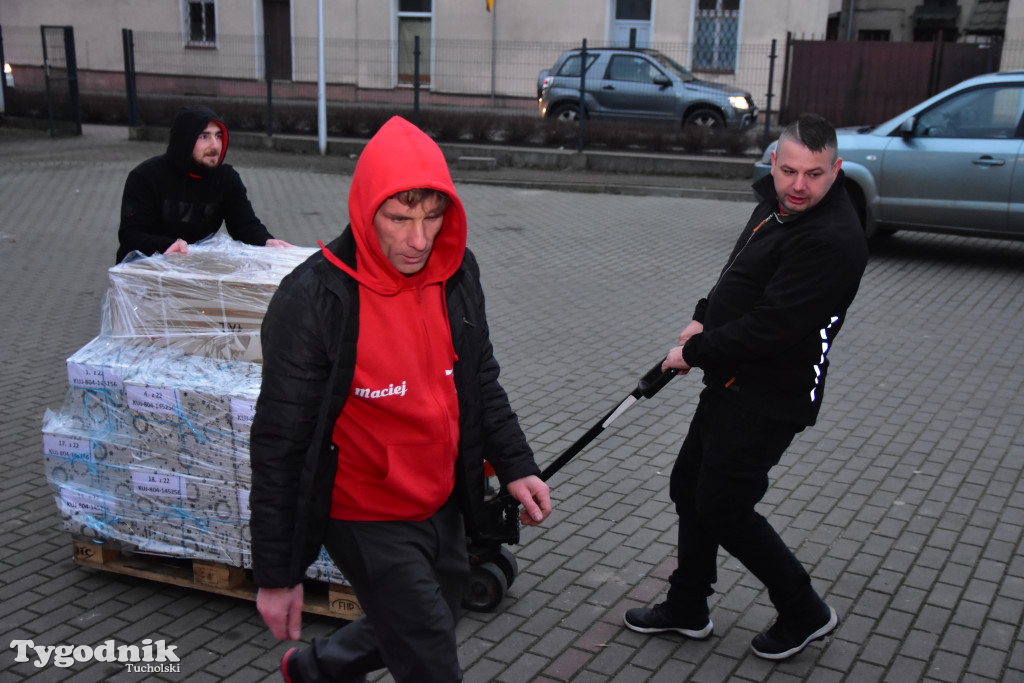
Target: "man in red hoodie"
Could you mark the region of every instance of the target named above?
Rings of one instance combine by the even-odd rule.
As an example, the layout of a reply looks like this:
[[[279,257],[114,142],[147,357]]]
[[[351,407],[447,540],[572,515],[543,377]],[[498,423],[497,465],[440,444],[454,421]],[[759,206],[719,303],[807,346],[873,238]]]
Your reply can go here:
[[[483,500],[485,455],[509,493],[522,504],[521,523],[537,525],[550,513],[549,493],[502,386],[491,346],[477,264],[466,244],[466,217],[439,147],[415,126],[395,116],[367,143],[354,172],[349,197],[349,228],[283,280],[268,309],[262,328],[263,380],[252,431],[251,519],[253,564],[260,613],[278,640],[299,639],[303,575],[323,545],[355,591],[365,616],[303,650],[289,649],[281,663],[285,681],[359,681],[368,672],[387,667],[396,681],[461,681],[454,630],[468,573],[465,530],[474,530]]]

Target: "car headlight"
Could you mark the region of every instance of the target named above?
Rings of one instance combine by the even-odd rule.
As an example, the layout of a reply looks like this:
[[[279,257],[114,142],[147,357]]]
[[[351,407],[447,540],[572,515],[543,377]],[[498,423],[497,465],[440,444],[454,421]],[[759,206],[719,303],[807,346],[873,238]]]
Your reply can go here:
[[[749,104],[745,96],[730,96],[729,101],[732,107],[736,109],[745,110],[749,108]]]

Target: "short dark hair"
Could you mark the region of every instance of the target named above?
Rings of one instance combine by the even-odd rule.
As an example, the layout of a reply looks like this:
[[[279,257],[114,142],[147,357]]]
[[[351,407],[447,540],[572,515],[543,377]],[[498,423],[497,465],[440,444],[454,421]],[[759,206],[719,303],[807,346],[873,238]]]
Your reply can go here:
[[[399,192],[388,198],[395,198],[404,205],[411,208],[418,205],[424,201],[431,199],[435,199],[439,202],[439,207],[442,211],[446,210],[451,202],[450,197],[445,193],[439,190],[428,188],[415,188]]]
[[[833,163],[838,157],[837,140],[836,131],[830,122],[820,115],[809,113],[800,116],[785,127],[780,136],[779,143],[787,139],[794,140],[814,152],[830,150]]]

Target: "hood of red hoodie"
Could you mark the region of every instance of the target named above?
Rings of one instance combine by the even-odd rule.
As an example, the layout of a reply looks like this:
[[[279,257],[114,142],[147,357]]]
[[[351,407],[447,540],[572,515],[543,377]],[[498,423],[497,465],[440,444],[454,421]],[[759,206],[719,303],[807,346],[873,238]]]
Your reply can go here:
[[[335,258],[327,257],[363,285],[380,294],[391,295],[402,290],[445,281],[455,273],[463,260],[467,236],[467,222],[464,208],[456,192],[442,151],[434,141],[417,127],[403,118],[396,116],[385,123],[369,141],[360,155],[351,183],[348,202],[349,218],[356,244],[356,270],[352,270]],[[373,218],[380,206],[390,197],[397,193],[416,188],[428,188],[444,192],[452,200],[444,216],[442,228],[435,240],[427,263],[419,273],[408,277],[393,266],[383,252],[373,226]]]

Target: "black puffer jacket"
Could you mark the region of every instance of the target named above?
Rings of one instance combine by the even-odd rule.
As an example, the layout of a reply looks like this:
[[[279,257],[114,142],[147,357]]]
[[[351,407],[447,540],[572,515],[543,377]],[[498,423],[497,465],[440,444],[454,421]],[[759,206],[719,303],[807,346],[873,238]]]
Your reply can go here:
[[[358,286],[354,279],[317,253],[283,280],[270,305],[262,327],[264,362],[262,386],[251,434],[252,489],[250,498],[254,580],[261,587],[295,586],[318,553],[329,517],[338,455],[331,433],[349,392],[355,360],[359,315]],[[503,483],[540,472],[499,379],[499,366],[493,355],[476,261],[467,249],[461,267],[445,286],[452,340],[458,359],[453,369],[458,397],[460,435],[455,490],[470,530],[474,528],[484,491],[483,461],[485,454]],[[351,267],[355,267],[355,241],[350,227],[327,248]],[[395,349],[396,357],[413,350]]]
[[[762,199],[740,236],[714,288],[697,305],[692,319],[704,324],[703,333],[693,336],[683,348],[687,363],[704,371],[704,384],[757,414],[806,426],[814,424],[820,408],[829,361],[828,354],[857,291],[868,259],[867,244],[858,216],[843,186],[844,178],[841,170],[832,186],[819,203],[803,213],[780,215],[772,176],[766,176],[753,186]]]
[[[205,107],[187,107],[179,111],[172,126],[167,151],[143,162],[130,172],[123,190],[117,262],[121,262],[132,250],[148,255],[162,253],[180,238],[193,243],[216,233],[224,222],[231,238],[260,247],[273,237],[254,212],[242,180],[233,167],[222,162],[228,146],[227,129],[212,110]],[[218,123],[223,132],[223,147],[220,166],[212,170],[202,169],[193,162],[192,155],[197,138],[211,120]]]

